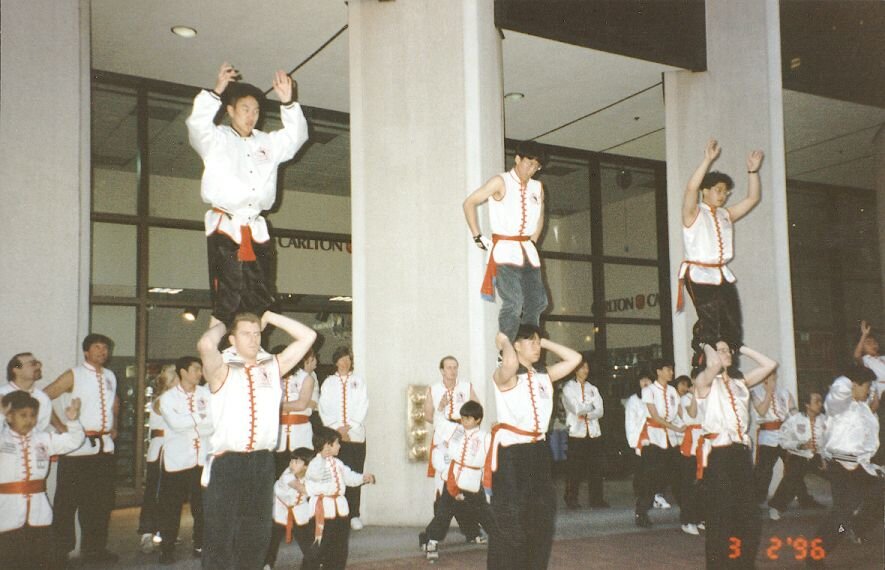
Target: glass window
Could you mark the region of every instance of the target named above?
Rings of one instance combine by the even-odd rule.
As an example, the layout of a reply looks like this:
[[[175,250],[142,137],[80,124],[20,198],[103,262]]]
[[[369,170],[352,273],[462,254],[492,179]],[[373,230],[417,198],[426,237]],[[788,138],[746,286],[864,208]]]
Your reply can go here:
[[[149,261],[149,287],[153,289],[158,288],[166,288],[190,290],[208,290],[208,266],[205,235],[203,231],[160,228],[153,227],[149,231],[150,246]]]
[[[591,217],[589,171],[587,162],[560,158],[551,158],[536,178],[544,184],[545,196],[545,231],[541,246],[544,251],[550,251],[591,255]]]
[[[207,329],[211,313],[211,309],[186,309],[197,318],[193,321],[183,318],[184,308],[154,307],[148,311],[148,324],[147,357],[149,364],[164,364],[186,355],[199,356],[196,348],[198,340]]]
[[[660,318],[660,312],[658,270],[657,266],[633,266],[608,263],[604,265],[606,317],[631,318]]]
[[[137,264],[136,227],[132,225],[101,223],[92,223],[92,294],[98,296],[109,296],[132,297],[136,296],[136,270]]]
[[[613,396],[623,399],[636,391],[637,372],[646,367],[651,359],[661,357],[663,353],[661,338],[661,327],[657,325],[635,325],[609,324],[604,327],[606,336],[607,348],[606,358],[611,379],[610,390]],[[686,369],[689,363],[677,364],[677,369]]]
[[[802,278],[793,280],[792,289],[794,319],[796,327],[805,329],[830,328],[833,324],[833,307],[831,281],[829,277],[822,279],[814,279],[804,275]]]
[[[136,95],[134,90],[127,88],[97,85],[92,92],[92,108],[101,111],[92,113],[91,149],[92,161],[92,211],[133,215],[137,214],[137,194],[138,190],[137,169],[137,130]]]
[[[544,272],[550,296],[547,312],[551,314],[562,315],[589,315],[593,314],[592,264],[588,262],[553,259],[544,259]]]
[[[598,327],[592,323],[556,321],[546,320],[543,326],[549,336],[550,340],[581,352],[594,351],[596,337],[599,331]]]
[[[655,172],[650,169],[606,163],[600,166],[602,205],[603,247],[605,255],[610,256],[653,259],[657,258],[656,185]]]

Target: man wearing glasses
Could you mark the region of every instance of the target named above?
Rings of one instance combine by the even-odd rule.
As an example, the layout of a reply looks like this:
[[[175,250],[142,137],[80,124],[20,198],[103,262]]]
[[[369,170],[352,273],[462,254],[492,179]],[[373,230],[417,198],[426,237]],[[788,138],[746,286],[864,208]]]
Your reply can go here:
[[[7,364],[7,377],[8,383],[0,387],[0,398],[16,390],[27,392],[39,402],[38,418],[34,433],[46,432],[50,423],[52,411],[51,401],[44,391],[34,386],[42,377],[42,364],[32,353],[24,352],[13,356]]]
[[[747,197],[727,209],[725,205],[735,183],[728,175],[716,171],[708,172],[711,165],[719,156],[721,149],[716,139],[711,139],[706,146],[703,160],[690,179],[685,190],[682,213],[685,258],[680,266],[677,307],[677,312],[683,308],[683,284],[692,298],[698,318],[694,326],[691,345],[694,352],[692,367],[701,366],[703,358],[702,344],[714,345],[717,340],[723,340],[735,351],[741,346],[743,338],[741,310],[735,283],[736,278],[727,265],[733,257],[733,224],[751,211],[760,202],[761,190],[759,171],[764,156],[761,150],[751,151],[746,161],[749,178]],[[701,200],[698,204],[699,191]]]

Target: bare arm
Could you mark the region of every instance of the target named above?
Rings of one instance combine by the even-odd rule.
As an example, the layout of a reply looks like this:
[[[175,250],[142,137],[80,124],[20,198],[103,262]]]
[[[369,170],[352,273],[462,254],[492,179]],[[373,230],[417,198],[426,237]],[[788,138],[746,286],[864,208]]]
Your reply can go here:
[[[708,395],[713,379],[719,374],[722,369],[722,363],[714,347],[704,343],[703,348],[705,355],[706,367],[698,375],[695,381],[695,385],[697,392],[697,396],[703,398]]]
[[[761,382],[777,369],[778,363],[772,359],[746,346],[741,346],[740,353],[747,356],[756,362],[759,366],[745,375],[746,386],[751,387]]]
[[[69,369],[61,375],[43,390],[51,400],[58,398],[62,393],[71,392],[73,388],[74,380],[73,371]],[[53,409],[51,413],[50,424],[60,433],[65,433],[67,430],[66,422],[61,420]]]
[[[688,407],[684,409],[690,418],[695,419],[697,418],[697,395],[693,393],[690,399],[691,402]]]
[[[761,150],[754,150],[749,155],[747,159],[747,166],[749,179],[747,197],[733,206],[727,209],[732,222],[735,222],[743,217],[753,209],[759,202],[761,198],[761,180],[758,172],[764,155]]]
[[[497,199],[501,199],[505,191],[505,187],[503,179],[499,176],[495,176],[486,182],[483,186],[476,190],[467,197],[463,203],[463,208],[466,220],[472,236],[481,235],[477,214],[477,207],[493,196]]]
[[[686,187],[683,202],[682,217],[684,226],[690,226],[696,217],[698,212],[698,194],[703,178],[707,173],[710,167],[719,155],[721,150],[718,143],[715,139],[710,139],[705,148],[704,159],[692,175]]]
[[[555,382],[567,376],[573,372],[581,362],[581,355],[576,351],[545,338],[540,341],[541,348],[550,351],[559,357],[561,361],[547,368],[547,373],[552,383]]]
[[[292,369],[303,357],[313,344],[316,338],[316,332],[312,329],[295,320],[267,310],[262,316],[262,328],[268,324],[272,325],[281,329],[291,336],[294,340],[284,351],[277,356],[281,375]]]
[[[871,331],[871,327],[864,319],[860,325],[861,335],[853,354],[855,360],[859,365],[863,365],[864,345]]]
[[[764,416],[770,408],[772,394],[769,392],[767,390],[764,396],[761,400],[755,399],[757,398],[751,396],[751,398],[754,408],[759,415],[760,416]]]
[[[502,353],[502,364],[494,372],[493,379],[499,389],[504,390],[511,388],[516,385],[516,374],[519,364],[515,350],[508,337],[503,332],[498,332],[495,339],[496,346]]]
[[[427,423],[433,423],[434,413],[432,401],[432,396],[431,389],[428,385],[426,392],[426,394],[423,406],[424,414],[424,418]]]
[[[309,374],[307,374],[302,386],[297,400],[292,400],[283,402],[281,409],[285,412],[303,411],[311,407],[312,398],[314,386],[314,378]]]
[[[678,426],[668,421],[659,414],[655,405],[653,404],[646,404],[650,417],[655,421],[669,429],[676,431],[684,431],[684,426]]]
[[[202,361],[203,373],[209,387],[212,392],[217,391],[222,385],[227,374],[227,365],[224,364],[221,353],[217,347],[226,330],[224,323],[216,320],[198,341],[197,348]]]
[[[544,188],[541,184],[540,199],[541,197],[540,212],[538,223],[536,230],[531,237],[532,241],[537,244],[540,238],[543,231],[544,225],[545,214],[544,193]]]

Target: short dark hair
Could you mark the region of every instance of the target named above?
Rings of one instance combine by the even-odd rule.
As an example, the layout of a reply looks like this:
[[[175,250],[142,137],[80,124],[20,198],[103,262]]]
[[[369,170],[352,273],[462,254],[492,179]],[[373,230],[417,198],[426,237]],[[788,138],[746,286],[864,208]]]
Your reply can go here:
[[[317,453],[314,450],[306,447],[300,447],[291,451],[290,456],[290,460],[299,459],[305,463],[309,463]]]
[[[803,393],[800,399],[800,403],[804,405],[810,405],[811,401],[811,397],[816,394],[822,396],[824,395],[820,391],[816,390],[810,390]]]
[[[11,411],[28,408],[35,410],[35,412],[39,411],[39,401],[28,393],[22,390],[17,390],[5,395],[2,399],[2,406],[7,408],[8,411]]]
[[[192,356],[182,356],[176,360],[175,365],[176,374],[180,377],[180,371],[183,370],[187,371],[193,363],[201,363],[201,360],[199,358]]]
[[[651,370],[654,372],[654,377],[656,378],[658,371],[666,367],[675,368],[675,363],[671,360],[662,358],[659,358],[651,360],[650,365]]]
[[[532,160],[532,159],[537,160],[539,164],[544,165],[548,158],[548,154],[546,148],[538,142],[531,140],[526,140],[518,143],[515,151],[515,155],[522,158]]]
[[[854,383],[860,385],[873,382],[876,378],[874,372],[867,367],[854,365],[850,367],[845,371],[844,375],[850,379]]]
[[[240,99],[251,96],[255,99],[259,106],[263,104],[265,98],[263,92],[257,87],[249,83],[237,82],[232,82],[227,87],[222,95],[224,105],[235,106]]]
[[[688,384],[689,388],[691,387],[692,381],[690,377],[686,375],[679,375],[675,380],[674,385],[677,386],[682,383]]]
[[[311,357],[317,357],[313,347],[310,347],[304,355],[296,365],[294,370],[302,370],[306,361]]]
[[[458,361],[454,356],[448,355],[443,357],[440,361],[439,366],[440,369],[443,369],[445,361],[448,360],[452,360],[456,362],[457,365]]]
[[[320,453],[326,445],[333,445],[335,441],[341,441],[341,435],[338,431],[326,426],[321,426],[314,429],[312,440],[312,444],[316,453]]]
[[[350,346],[343,345],[336,348],[332,356],[332,364],[337,366],[337,361],[341,358],[348,355],[351,359],[351,365],[353,365],[354,358]]]
[[[469,417],[481,422],[483,418],[483,409],[482,405],[475,401],[471,400],[461,406],[459,413],[461,417]]]
[[[520,325],[515,335],[514,342],[521,340],[530,339],[536,335],[540,338],[543,338],[543,332],[539,326],[525,323]]]
[[[729,191],[734,188],[734,183],[731,177],[719,171],[711,171],[704,176],[701,182],[700,189],[709,189],[719,183],[724,183]]]
[[[96,333],[89,333],[84,339],[82,343],[82,348],[83,352],[87,352],[94,344],[105,344],[110,349],[112,349],[114,345],[113,341],[108,337],[102,334]]]
[[[21,357],[28,356],[33,356],[33,354],[29,352],[23,352],[14,355],[9,361],[7,365],[7,380],[10,382],[14,381],[14,368],[20,368],[23,366],[23,362],[21,361]]]

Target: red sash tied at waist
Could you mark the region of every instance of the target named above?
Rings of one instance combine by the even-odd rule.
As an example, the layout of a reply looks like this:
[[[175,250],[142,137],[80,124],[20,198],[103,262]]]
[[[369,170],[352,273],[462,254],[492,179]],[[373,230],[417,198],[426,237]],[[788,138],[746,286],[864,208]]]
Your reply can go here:
[[[679,450],[684,457],[692,457],[691,448],[694,438],[694,432],[701,429],[701,424],[690,424],[685,426],[685,430],[683,436],[683,440]]]
[[[310,417],[305,415],[297,414],[280,414],[280,423],[286,425],[297,425],[306,424],[310,422]]]
[[[460,492],[455,475],[455,468],[456,464],[463,469],[468,469],[481,470],[482,467],[463,464],[459,462],[451,461],[446,482],[446,488],[448,492],[452,497],[456,497]]]
[[[531,437],[536,440],[545,434],[542,433],[524,430],[509,424],[499,423],[492,427],[490,438],[490,447],[485,460],[482,482],[483,487],[487,489],[492,489],[493,464],[497,469],[497,455],[499,444],[497,437],[498,433],[503,429],[524,436]]]
[[[0,494],[19,494],[28,495],[46,492],[46,481],[41,479],[23,481],[0,483]]]
[[[647,418],[642,430],[640,433],[638,440],[638,447],[640,451],[643,446],[641,442],[649,440],[648,433],[648,427],[663,429],[667,429],[665,425],[649,417]],[[669,446],[669,435],[667,432],[666,437]]]
[[[246,262],[256,261],[256,258],[252,244],[252,238],[251,227],[248,225],[240,225],[241,237],[237,257],[239,261]],[[211,208],[215,212],[231,217],[229,213],[217,207]]]
[[[696,479],[700,481],[703,479],[704,465],[704,440],[713,440],[717,438],[719,434],[713,433],[709,433],[701,436],[701,440],[699,440],[696,450]]]
[[[162,429],[151,429],[150,432],[149,436],[152,440],[152,438],[160,437],[164,437],[164,430]]]
[[[721,268],[727,264],[723,263],[707,263],[695,261],[684,260],[682,263],[682,267],[687,266],[685,272],[681,278],[679,278],[677,287],[678,291],[677,298],[676,312],[681,312],[684,306],[684,283],[686,276],[690,277],[689,272],[692,265],[701,267],[712,268]],[[680,269],[680,273],[682,273],[681,268]]]
[[[756,444],[754,456],[754,464],[758,463],[758,456],[759,442],[758,444],[759,433],[764,430],[765,431],[775,431],[779,430],[783,423],[782,421],[770,421],[768,422],[764,422],[758,425],[757,430],[756,440]]]
[[[315,530],[314,541],[317,545],[321,543],[325,521],[324,504],[325,495],[318,495],[315,510]]]
[[[531,236],[506,236],[498,234],[492,234],[492,249],[489,253],[489,258],[484,279],[481,288],[481,295],[485,300],[494,301],[495,296],[494,289],[494,283],[497,273],[497,265],[494,259],[494,250],[498,241],[512,241],[523,242],[531,240]]]

